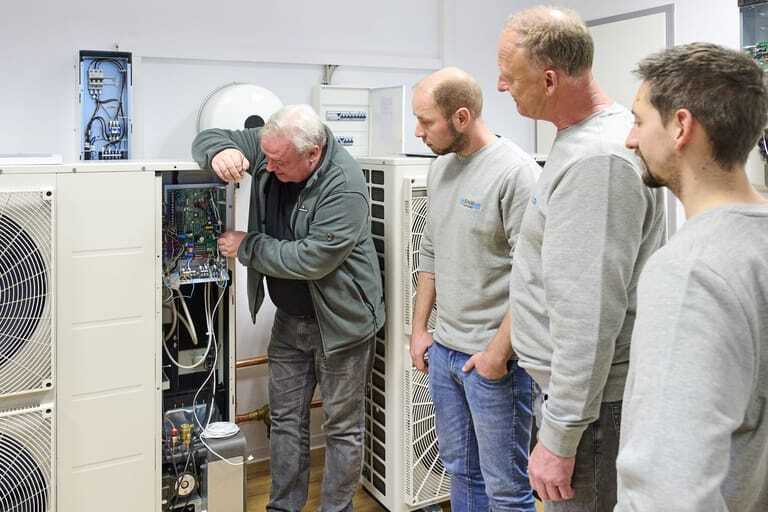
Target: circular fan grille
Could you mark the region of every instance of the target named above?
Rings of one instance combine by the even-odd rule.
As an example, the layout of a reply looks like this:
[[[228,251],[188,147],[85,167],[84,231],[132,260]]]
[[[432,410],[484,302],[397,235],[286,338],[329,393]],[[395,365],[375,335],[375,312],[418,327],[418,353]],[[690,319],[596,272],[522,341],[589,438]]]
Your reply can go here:
[[[411,424],[413,448],[412,458],[413,462],[413,496],[415,503],[446,495],[450,492],[450,479],[439,456],[439,449],[437,436],[435,428],[435,410],[429,387],[428,375],[413,369],[411,369]]]
[[[12,192],[0,194],[0,395],[39,388],[50,381],[51,334],[49,296],[50,289],[49,274],[51,251],[51,225],[50,192]]]
[[[49,510],[50,451],[50,422],[41,417],[39,412],[0,419],[0,512],[45,512]]]
[[[410,250],[412,258],[411,278],[412,282],[412,304],[415,308],[415,299],[418,282],[418,272],[420,256],[420,247],[424,231],[427,223],[428,201],[426,197],[421,198],[414,198],[412,202],[411,246]],[[434,305],[428,324],[428,328],[432,331],[435,327],[437,316],[437,305]]]

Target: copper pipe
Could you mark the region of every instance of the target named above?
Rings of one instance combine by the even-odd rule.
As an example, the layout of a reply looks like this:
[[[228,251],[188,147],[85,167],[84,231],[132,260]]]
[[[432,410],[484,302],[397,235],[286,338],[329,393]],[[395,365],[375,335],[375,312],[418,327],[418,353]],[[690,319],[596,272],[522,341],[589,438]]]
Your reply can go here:
[[[235,423],[244,423],[254,421],[264,421],[268,426],[270,423],[270,410],[268,404],[244,414],[236,416]],[[321,407],[323,403],[322,400],[313,400],[310,404],[310,408],[316,408]]]
[[[241,423],[253,421],[264,421],[269,415],[269,405],[264,405],[264,406],[244,414],[236,416],[235,423]]]
[[[260,356],[258,356],[241,360],[236,361],[235,365],[236,369],[244,368],[266,364],[268,362],[268,358],[265,354]]]

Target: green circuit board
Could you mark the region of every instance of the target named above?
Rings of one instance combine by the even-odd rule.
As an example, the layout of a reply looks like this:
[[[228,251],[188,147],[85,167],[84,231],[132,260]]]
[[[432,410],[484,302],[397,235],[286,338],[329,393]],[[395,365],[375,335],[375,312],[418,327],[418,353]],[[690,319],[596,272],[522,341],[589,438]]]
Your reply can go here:
[[[166,185],[164,193],[163,258],[164,278],[168,287],[175,288],[182,284],[226,281],[228,276],[226,259],[218,253],[217,239],[225,229],[224,219],[226,215],[227,199],[227,186],[216,184],[204,185]]]

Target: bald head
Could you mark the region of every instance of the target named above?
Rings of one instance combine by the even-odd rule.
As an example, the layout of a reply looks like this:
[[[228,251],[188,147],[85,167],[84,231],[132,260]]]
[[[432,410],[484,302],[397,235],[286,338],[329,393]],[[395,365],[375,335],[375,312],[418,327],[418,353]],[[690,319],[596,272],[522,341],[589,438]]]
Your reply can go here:
[[[556,68],[571,76],[578,76],[587,71],[591,70],[594,51],[593,41],[588,29],[577,13],[571,10],[544,6],[536,6],[511,15],[507,20],[502,36],[502,41],[524,48],[532,61],[543,68]],[[512,38],[508,37],[511,32],[517,37]]]
[[[429,95],[444,117],[449,120],[458,109],[465,108],[472,114],[472,118],[477,119],[481,117],[483,100],[481,87],[472,76],[457,67],[446,67],[427,76],[418,83],[415,88],[419,92]]]

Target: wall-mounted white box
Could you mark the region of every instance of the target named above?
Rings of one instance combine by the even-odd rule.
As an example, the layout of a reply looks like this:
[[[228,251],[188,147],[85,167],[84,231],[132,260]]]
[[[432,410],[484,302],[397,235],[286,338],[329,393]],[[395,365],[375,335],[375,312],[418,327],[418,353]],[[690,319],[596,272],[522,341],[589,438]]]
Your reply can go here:
[[[342,144],[354,157],[397,155],[404,154],[403,144],[405,105],[405,86],[379,87],[360,87],[325,85],[318,85],[314,87],[312,96],[313,106],[334,134],[338,143]]]

